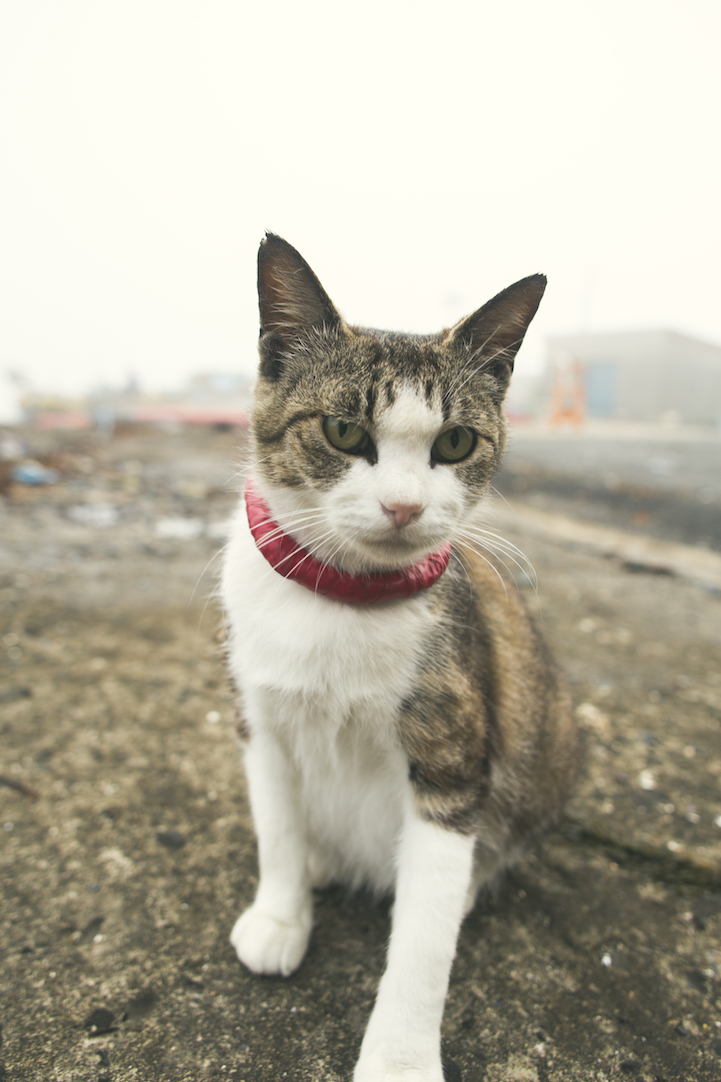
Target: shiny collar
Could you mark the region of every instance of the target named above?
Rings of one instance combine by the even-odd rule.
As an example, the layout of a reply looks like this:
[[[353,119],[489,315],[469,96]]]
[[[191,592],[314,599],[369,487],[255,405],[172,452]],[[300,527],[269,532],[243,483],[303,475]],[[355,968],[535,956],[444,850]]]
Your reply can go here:
[[[287,579],[297,582],[313,592],[327,598],[352,604],[364,604],[408,598],[434,584],[446,569],[450,558],[451,544],[445,544],[411,567],[383,573],[357,575],[340,571],[318,560],[294,541],[274,520],[267,505],[251,480],[246,483],[245,496],[246,508],[251,532],[259,550],[275,571]]]

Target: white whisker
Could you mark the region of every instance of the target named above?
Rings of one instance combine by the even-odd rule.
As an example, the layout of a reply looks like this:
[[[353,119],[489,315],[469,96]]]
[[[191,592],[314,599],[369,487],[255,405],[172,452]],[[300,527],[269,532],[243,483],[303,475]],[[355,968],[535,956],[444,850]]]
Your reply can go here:
[[[198,576],[192,591],[190,598],[188,602],[188,607],[192,602],[201,580],[212,564],[216,559],[224,553],[227,547],[227,543],[214,553]]]
[[[515,565],[531,582],[536,590],[537,586],[537,575],[530,559],[522,552],[509,542],[495,534],[480,530],[468,531],[468,536],[471,536],[490,552],[502,554],[510,559]]]
[[[475,543],[474,545],[470,539],[467,543],[469,548],[481,559],[488,565],[497,577],[503,588],[506,599],[508,601],[508,595],[506,583],[497,568],[479,549]]]
[[[504,502],[508,508],[512,511],[514,510],[513,506],[505,496],[495,486],[491,485],[490,490]]]
[[[518,583],[514,573],[502,556],[506,556],[522,575],[529,579],[535,592],[537,587],[534,571],[532,577],[523,565],[508,552],[485,539],[471,533],[462,534],[458,535],[484,560],[481,550],[485,551],[502,565],[517,587]]]

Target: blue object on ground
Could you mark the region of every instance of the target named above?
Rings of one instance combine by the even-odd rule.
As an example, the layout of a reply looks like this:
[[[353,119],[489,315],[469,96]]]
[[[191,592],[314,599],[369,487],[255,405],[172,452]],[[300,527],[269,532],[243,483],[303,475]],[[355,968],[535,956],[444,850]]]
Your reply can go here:
[[[51,485],[56,483],[59,478],[59,474],[57,470],[47,468],[35,461],[30,460],[14,466],[11,472],[12,480],[21,484],[32,485]]]

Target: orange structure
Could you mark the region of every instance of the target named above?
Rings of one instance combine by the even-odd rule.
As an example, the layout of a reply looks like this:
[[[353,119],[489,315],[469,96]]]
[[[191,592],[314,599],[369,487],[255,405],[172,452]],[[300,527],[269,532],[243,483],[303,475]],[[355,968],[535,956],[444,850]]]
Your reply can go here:
[[[586,404],[584,365],[580,362],[575,360],[565,365],[556,365],[550,399],[550,413],[549,420],[552,425],[568,424],[581,425],[585,421]]]

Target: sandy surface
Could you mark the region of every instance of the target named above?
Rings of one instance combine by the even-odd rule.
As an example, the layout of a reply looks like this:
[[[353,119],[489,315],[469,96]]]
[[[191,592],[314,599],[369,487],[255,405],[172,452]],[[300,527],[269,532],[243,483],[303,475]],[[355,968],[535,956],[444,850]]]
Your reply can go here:
[[[234,736],[234,709],[215,636],[220,616],[212,598],[214,558],[232,507],[237,438],[234,434],[128,434],[102,445],[90,439],[33,448],[61,470],[61,483],[46,490],[15,487],[0,505],[0,832],[2,889],[0,995],[2,1079],[182,1082],[204,1079],[348,1081],[383,964],[388,908],[332,890],[318,897],[312,948],[298,972],[287,980],[255,978],[240,968],[227,941],[233,920],[253,896],[256,879],[255,848]],[[446,1010],[444,1052],[447,1082],[579,1082],[633,1078],[717,1082],[721,1075],[721,718],[721,594],[711,583],[601,550],[569,529],[544,532],[521,508],[515,520],[503,519],[502,530],[527,552],[541,581],[537,598],[521,573],[517,577],[572,681],[586,748],[586,767],[566,820],[464,924]]]

